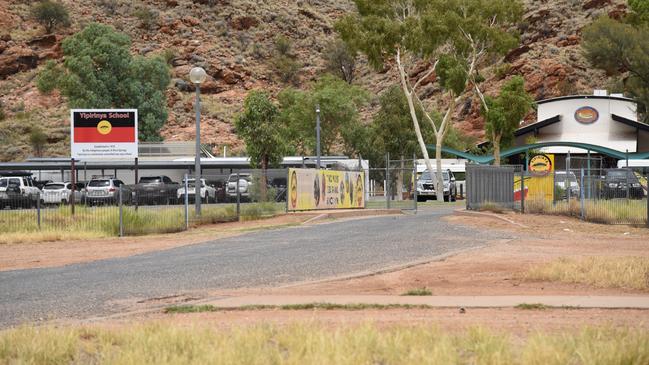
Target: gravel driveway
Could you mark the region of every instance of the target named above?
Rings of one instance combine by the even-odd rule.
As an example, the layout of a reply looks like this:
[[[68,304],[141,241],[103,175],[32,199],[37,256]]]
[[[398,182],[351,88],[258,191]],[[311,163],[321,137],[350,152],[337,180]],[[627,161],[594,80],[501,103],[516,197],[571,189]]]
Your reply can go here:
[[[82,318],[119,311],[118,307],[110,302],[135,298],[150,298],[201,290],[270,286],[368,271],[424,259],[451,252],[485,245],[489,240],[508,238],[507,234],[477,230],[448,224],[439,218],[452,212],[447,208],[437,208],[412,215],[392,216],[336,221],[328,223],[255,232],[240,236],[123,258],[111,259],[56,268],[35,269],[0,272],[0,326],[7,326],[36,320],[71,317]]]

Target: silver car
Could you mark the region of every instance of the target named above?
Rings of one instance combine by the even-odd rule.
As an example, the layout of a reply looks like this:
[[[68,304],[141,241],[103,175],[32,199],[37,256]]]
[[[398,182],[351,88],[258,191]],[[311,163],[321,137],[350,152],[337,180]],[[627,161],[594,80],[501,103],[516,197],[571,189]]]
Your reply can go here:
[[[132,189],[120,180],[112,178],[97,178],[89,181],[86,187],[86,202],[88,205],[109,204],[117,204],[119,201],[119,191],[121,186],[122,194],[122,204],[130,204],[132,197]]]

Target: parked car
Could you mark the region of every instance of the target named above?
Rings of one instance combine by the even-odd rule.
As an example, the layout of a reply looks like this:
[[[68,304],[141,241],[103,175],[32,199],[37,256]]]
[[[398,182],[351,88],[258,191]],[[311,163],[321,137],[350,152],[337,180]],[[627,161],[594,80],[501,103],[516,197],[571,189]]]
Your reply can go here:
[[[180,187],[180,184],[172,181],[168,176],[161,175],[159,176],[151,176],[141,177],[138,183],[133,186],[134,196],[133,194],[134,201],[138,204],[175,204],[177,200],[177,192]]]
[[[572,172],[566,173],[566,171],[556,171],[554,176],[555,188],[561,193],[560,195],[562,199],[567,199],[568,193],[569,188],[571,198],[580,198],[580,187],[575,174]]]
[[[199,191],[201,202],[207,203],[216,202],[216,190],[214,187],[207,185],[206,180],[204,179],[200,179],[200,191]],[[196,195],[195,183],[196,179],[188,179],[187,182],[188,188],[187,197],[189,201],[195,201]],[[185,187],[181,186],[177,191],[177,198],[180,202],[184,202],[185,198]]]
[[[132,189],[120,180],[118,179],[105,177],[107,178],[94,178],[87,183],[86,190],[86,202],[89,206],[105,204],[118,204],[119,200],[119,189],[122,188],[122,204],[131,204]]]
[[[74,202],[77,203],[84,201],[85,195],[85,186],[81,183],[76,183],[75,188],[74,195],[72,193],[72,182],[51,182],[44,185],[41,195],[41,199],[44,204],[69,204],[72,200],[72,195],[74,198]]]
[[[606,199],[620,198],[641,199],[644,197],[644,190],[639,180],[632,170],[628,169],[615,169],[611,170],[608,170],[604,179],[603,196]]]
[[[435,188],[436,174],[434,171],[432,175],[427,170],[422,173],[417,182],[417,197],[418,201],[425,201],[429,199],[436,199],[436,192]],[[443,189],[444,201],[456,201],[457,189],[456,180],[452,171],[446,170],[442,171],[443,181]]]
[[[252,175],[249,173],[240,173],[238,174],[231,174],[228,178],[226,185],[226,190],[227,200],[231,202],[236,202],[237,198],[237,176],[239,176],[239,189],[240,201],[250,201],[250,189],[252,186]]]
[[[33,205],[31,200],[24,198],[19,185],[14,182],[7,183],[9,185],[4,186],[8,181],[0,181],[0,187],[4,188],[0,193],[0,209],[4,209],[8,207],[11,209],[22,208],[28,208]]]
[[[7,189],[10,187],[18,188],[20,196],[16,196],[16,191],[12,190],[9,192],[14,205],[17,199],[23,201],[19,206],[26,207],[34,207],[37,203],[41,192],[35,185],[33,179],[29,176],[24,175],[22,176],[4,176],[0,177],[0,192],[3,192],[7,193]],[[5,196],[5,198],[9,198],[9,196]]]

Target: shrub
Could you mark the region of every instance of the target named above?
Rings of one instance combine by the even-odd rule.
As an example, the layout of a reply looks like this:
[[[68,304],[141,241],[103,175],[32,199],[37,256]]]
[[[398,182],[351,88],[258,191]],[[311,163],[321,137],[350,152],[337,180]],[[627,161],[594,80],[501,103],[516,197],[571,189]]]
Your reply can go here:
[[[141,21],[141,27],[145,29],[152,29],[157,26],[158,18],[158,13],[154,11],[147,7],[141,7],[135,10],[134,15],[137,18]]]
[[[47,142],[47,135],[38,127],[34,127],[30,133],[29,139],[32,146],[37,157],[42,157],[43,148]]]
[[[283,36],[278,36],[275,41],[275,54],[273,58],[272,63],[281,81],[285,83],[296,83],[298,73],[301,67],[300,63],[296,60],[296,56],[292,52],[292,45],[289,39]]]
[[[502,64],[495,67],[494,72],[495,76],[499,79],[502,79],[506,77],[509,73],[511,69],[511,64],[507,63]]]
[[[68,11],[65,6],[60,3],[48,0],[44,0],[33,6],[32,13],[37,22],[44,26],[47,33],[51,33],[57,26],[66,26],[70,24]]]

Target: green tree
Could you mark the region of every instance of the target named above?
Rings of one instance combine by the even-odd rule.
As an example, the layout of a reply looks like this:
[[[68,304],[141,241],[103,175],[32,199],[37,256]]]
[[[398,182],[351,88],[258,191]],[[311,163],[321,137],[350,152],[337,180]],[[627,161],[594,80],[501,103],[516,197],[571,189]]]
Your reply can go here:
[[[37,157],[42,157],[43,148],[47,142],[47,135],[38,127],[36,127],[31,130],[29,138],[32,146]]]
[[[515,76],[503,86],[498,96],[494,98],[486,97],[486,104],[489,108],[483,107],[482,112],[486,122],[486,134],[493,146],[493,152],[495,160],[494,165],[500,165],[500,151],[501,145],[508,145],[513,141],[514,133],[525,116],[526,116],[533,104],[533,98],[525,91],[524,84],[524,79],[520,76]]]
[[[595,67],[605,70],[611,75],[619,78],[622,82],[623,88],[638,102],[638,110],[643,116],[643,120],[647,123],[647,108],[649,104],[649,42],[646,41],[649,36],[649,28],[645,26],[634,27],[630,24],[625,24],[605,17],[599,19],[583,29],[583,39],[582,46],[586,56]]]
[[[359,13],[347,15],[336,24],[336,29],[347,44],[365,54],[371,65],[380,70],[386,64],[395,64],[403,91],[406,97],[417,140],[428,169],[437,171],[437,184],[438,200],[442,201],[441,148],[452,126],[452,113],[469,85],[481,95],[477,83],[477,69],[493,58],[487,56],[503,53],[518,43],[517,36],[507,30],[519,20],[522,13],[521,1],[501,0],[432,0],[428,1],[406,0],[354,0]],[[423,117],[432,128],[436,139],[436,169],[432,168],[416,109],[421,108]],[[434,79],[443,92],[434,97],[434,105],[426,105],[418,95],[419,87],[431,81],[434,73],[438,76]],[[434,109],[446,109],[438,126],[432,116]]]
[[[315,150],[316,105],[320,105],[321,133],[321,148],[323,154],[330,154],[334,149],[338,141],[342,140],[343,150],[352,155],[359,152],[365,142],[365,133],[359,117],[359,109],[367,100],[367,93],[359,87],[348,84],[339,78],[331,75],[325,75],[315,82],[310,90],[304,91],[288,88],[282,91],[278,96],[281,112],[280,119],[287,128],[289,141],[293,144],[296,153],[305,154],[312,154]]]
[[[271,166],[277,166],[281,161],[287,150],[286,146],[284,129],[278,119],[279,111],[276,105],[275,106],[266,92],[258,91],[251,91],[246,98],[244,102],[244,110],[242,114],[238,115],[235,121],[236,134],[245,142],[247,152],[250,158],[251,165],[255,168],[262,168],[262,175],[259,188],[262,199],[266,201],[267,175],[266,170]]]
[[[56,28],[60,26],[66,26],[70,24],[69,15],[65,6],[61,3],[48,0],[44,0],[39,2],[33,6],[31,10],[33,16],[37,22],[44,26],[47,33],[51,33]]]
[[[53,61],[48,62],[37,78],[37,87],[43,92],[49,92],[54,89],[59,89],[63,95],[67,97],[69,106],[73,108],[137,108],[139,117],[139,139],[143,141],[161,141],[159,132],[166,121],[168,114],[166,108],[165,91],[170,81],[169,70],[165,60],[158,56],[153,58],[133,57],[129,50],[131,42],[127,35],[117,32],[110,26],[93,23],[74,35],[65,39],[62,44],[65,61],[61,67]]]
[[[336,39],[336,40],[328,44],[324,51],[324,55],[327,71],[341,78],[350,84],[353,82],[356,65],[357,52],[353,50],[340,39]]]

